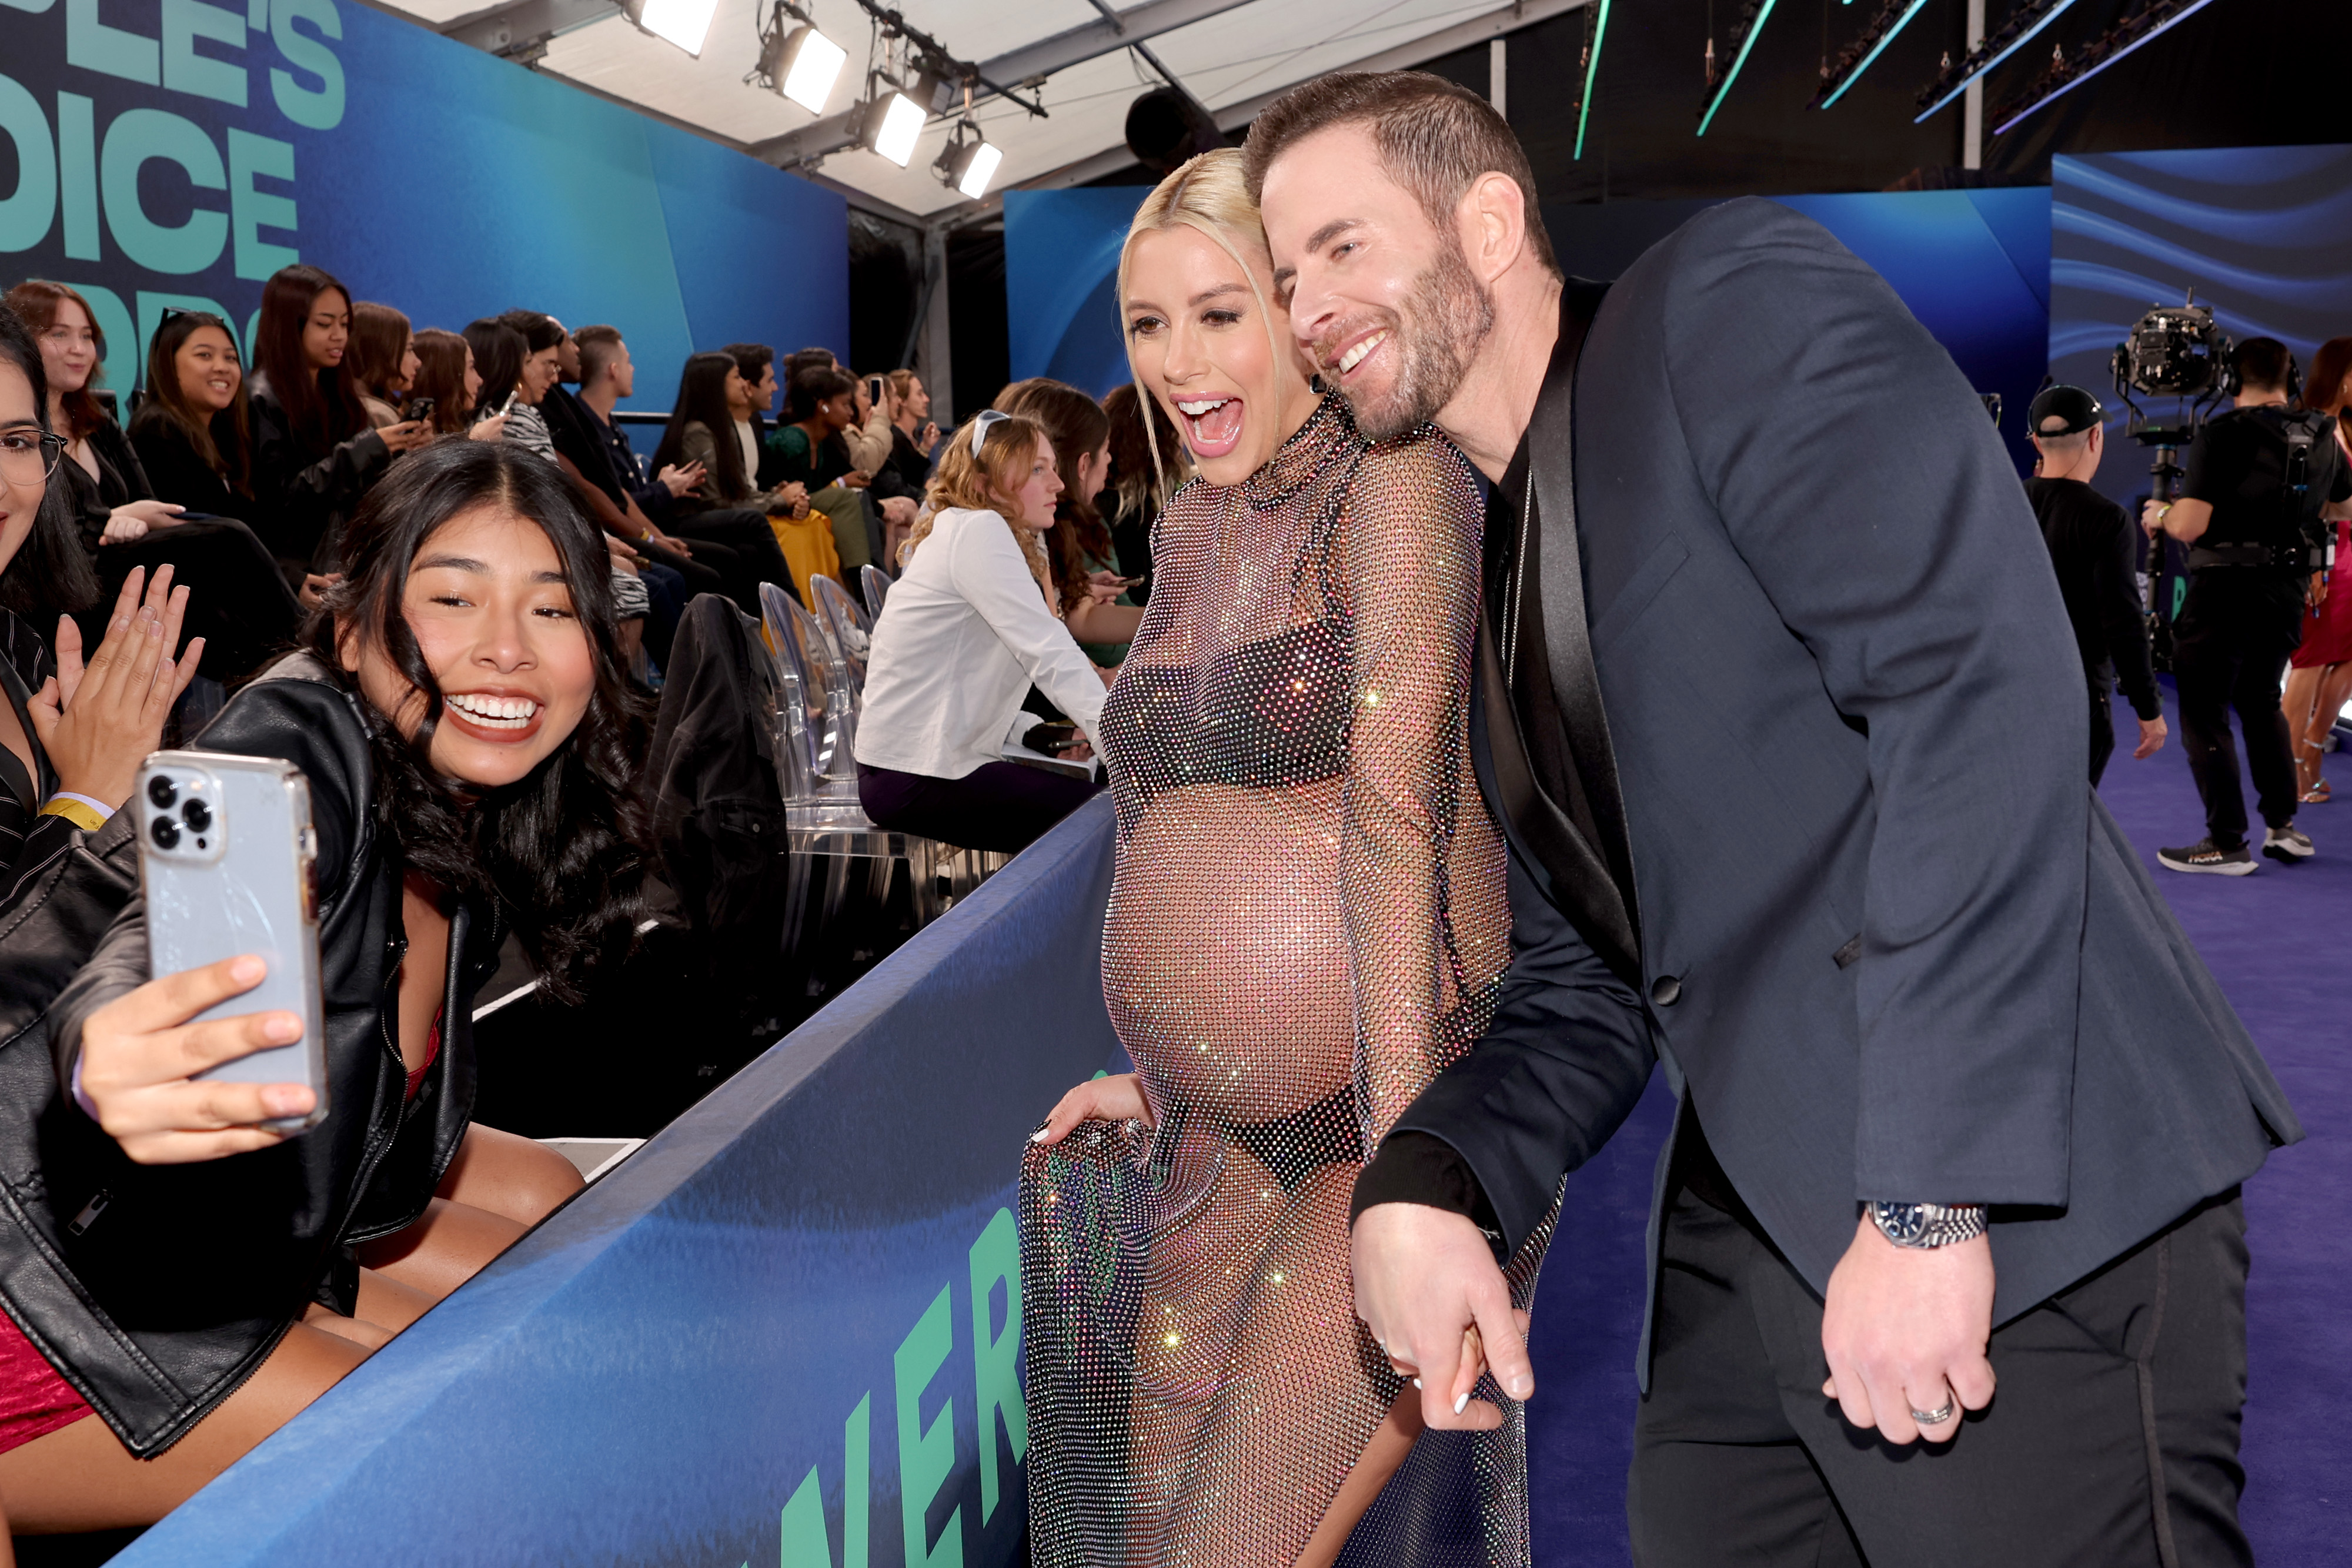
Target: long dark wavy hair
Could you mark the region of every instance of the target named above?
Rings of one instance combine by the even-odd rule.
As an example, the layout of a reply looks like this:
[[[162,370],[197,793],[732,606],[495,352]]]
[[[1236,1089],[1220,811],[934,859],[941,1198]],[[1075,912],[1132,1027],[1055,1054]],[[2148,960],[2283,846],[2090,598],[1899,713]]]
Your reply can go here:
[[[404,737],[386,715],[373,737],[377,830],[397,844],[405,864],[453,892],[499,900],[553,1000],[576,1003],[590,981],[627,956],[645,907],[644,883],[652,862],[651,817],[634,782],[647,732],[647,708],[623,680],[603,535],[577,506],[555,465],[501,444],[441,440],[403,459],[367,496],[343,535],[344,574],[307,624],[303,640],[329,668],[342,673],[340,643],[354,636],[373,642],[427,703],[415,735]],[[430,740],[444,713],[444,699],[401,608],[412,564],[435,532],[462,512],[492,506],[536,523],[553,544],[593,655],[594,688],[576,730],[523,780],[488,791],[436,773],[428,761]]]
[[[474,412],[484,419],[497,413],[518,384],[528,349],[523,334],[509,324],[496,318],[484,318],[467,324],[462,335],[473,352],[476,371],[483,382]]]
[[[742,471],[742,455],[725,394],[726,379],[730,372],[740,373],[735,357],[726,352],[699,352],[690,356],[682,368],[679,389],[652,465],[654,470],[684,464],[684,431],[688,423],[702,423],[710,434],[719,469],[714,476],[721,496],[731,502],[751,496],[752,477]]]
[[[62,471],[51,476],[31,528],[14,557],[0,571],[0,607],[26,618],[44,639],[54,630],[56,616],[79,612],[96,600],[100,589],[93,568],[79,539],[74,506]],[[16,366],[29,381],[39,428],[52,434],[45,369],[35,333],[14,309],[0,302],[0,360]]]
[[[298,263],[278,270],[265,284],[252,354],[268,390],[284,410],[290,433],[312,459],[323,456],[340,444],[372,427],[350,377],[349,348],[342,364],[314,371],[301,349],[304,328],[318,297],[331,289],[341,295],[348,308],[353,297],[334,277],[315,267]]]
[[[192,405],[181,385],[175,357],[194,332],[203,328],[215,328],[227,336],[234,354],[236,336],[223,318],[209,312],[191,310],[174,313],[160,326],[151,344],[146,373],[146,396],[131,422],[133,432],[156,422],[173,425],[200,459],[238,495],[251,497],[249,405],[241,384],[228,408],[216,413]]]

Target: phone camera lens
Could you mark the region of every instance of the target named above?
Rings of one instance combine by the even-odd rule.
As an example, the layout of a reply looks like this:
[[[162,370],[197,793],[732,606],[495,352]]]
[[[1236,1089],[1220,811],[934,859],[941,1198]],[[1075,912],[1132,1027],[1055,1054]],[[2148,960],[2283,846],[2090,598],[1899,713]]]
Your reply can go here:
[[[173,849],[179,842],[181,836],[179,826],[170,818],[158,816],[153,821],[151,830],[151,836],[158,847],[166,850]]]
[[[212,821],[212,815],[206,803],[200,799],[190,798],[182,809],[182,818],[188,829],[200,833],[208,830]]]
[[[151,779],[147,792],[152,803],[159,809],[168,809],[177,800],[177,789],[173,780],[167,776],[158,775]]]

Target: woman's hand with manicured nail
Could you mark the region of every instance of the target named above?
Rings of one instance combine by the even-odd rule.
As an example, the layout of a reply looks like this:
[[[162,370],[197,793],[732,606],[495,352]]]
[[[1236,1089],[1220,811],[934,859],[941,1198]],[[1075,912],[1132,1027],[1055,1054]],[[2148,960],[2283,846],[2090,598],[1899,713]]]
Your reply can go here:
[[[259,984],[267,971],[263,959],[248,954],[150,981],[91,1014],[83,1030],[78,1080],[102,1128],[139,1164],[174,1164],[207,1160],[276,1145],[287,1135],[256,1124],[306,1114],[317,1105],[314,1091],[301,1083],[256,1084],[202,1081],[194,1075],[257,1051],[290,1045],[302,1038],[302,1020],[282,1010],[190,1022],[207,1009]]]

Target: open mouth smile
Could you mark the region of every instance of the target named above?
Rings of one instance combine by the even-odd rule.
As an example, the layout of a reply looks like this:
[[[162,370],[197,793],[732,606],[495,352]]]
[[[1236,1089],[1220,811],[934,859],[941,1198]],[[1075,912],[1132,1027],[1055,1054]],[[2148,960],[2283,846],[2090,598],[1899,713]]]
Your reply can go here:
[[[1228,455],[1237,446],[1243,430],[1244,403],[1239,397],[1211,395],[1176,398],[1174,402],[1186,424],[1189,444],[1196,459],[1213,459]]]
[[[1329,367],[1344,379],[1390,339],[1390,329],[1381,329],[1370,333],[1351,345],[1330,362]]]
[[[545,711],[544,706],[527,696],[475,694],[444,694],[445,708],[463,730],[480,732],[485,738],[511,740],[536,730]]]

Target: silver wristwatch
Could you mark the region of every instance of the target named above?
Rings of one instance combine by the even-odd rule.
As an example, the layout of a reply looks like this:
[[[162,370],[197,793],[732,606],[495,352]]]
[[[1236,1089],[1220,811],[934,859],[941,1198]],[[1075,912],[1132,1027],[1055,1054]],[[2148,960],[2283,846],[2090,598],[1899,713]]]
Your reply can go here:
[[[1988,1228],[1986,1208],[1979,1205],[1949,1205],[1872,1201],[1868,1206],[1871,1218],[1882,1234],[1895,1246],[1912,1249],[1936,1249],[1964,1242],[1984,1234]]]

